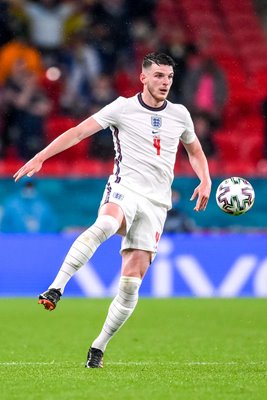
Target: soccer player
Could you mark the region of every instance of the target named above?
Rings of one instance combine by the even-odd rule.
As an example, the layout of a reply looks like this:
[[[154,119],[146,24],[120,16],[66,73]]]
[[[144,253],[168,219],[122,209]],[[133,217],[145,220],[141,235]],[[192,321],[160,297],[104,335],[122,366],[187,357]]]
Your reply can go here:
[[[140,79],[143,85],[143,91],[130,98],[120,97],[76,126],[63,133],[30,160],[14,174],[15,182],[25,175],[31,176],[40,170],[45,160],[103,129],[108,127],[112,129],[115,151],[115,157],[113,174],[109,178],[103,196],[98,216],[94,224],[79,236],[72,245],[55,279],[47,290],[39,296],[39,302],[48,310],[53,310],[60,299],[69,280],[93,255],[99,245],[117,232],[123,236],[121,248],[122,264],[118,293],[110,305],[102,330],[89,349],[86,364],[86,368],[98,368],[103,366],[103,356],[109,341],[131,315],[135,308],[138,300],[138,291],[147,270],[155,256],[166,217],[167,210],[171,208],[171,189],[174,165],[179,141],[182,142],[188,154],[190,163],[200,181],[193,193],[191,199],[196,201],[194,211],[205,210],[210,195],[211,183],[207,160],[195,132],[189,112],[184,106],[172,103],[166,100],[173,80],[174,72],[174,62],[171,57],[162,53],[151,53],[144,57]]]

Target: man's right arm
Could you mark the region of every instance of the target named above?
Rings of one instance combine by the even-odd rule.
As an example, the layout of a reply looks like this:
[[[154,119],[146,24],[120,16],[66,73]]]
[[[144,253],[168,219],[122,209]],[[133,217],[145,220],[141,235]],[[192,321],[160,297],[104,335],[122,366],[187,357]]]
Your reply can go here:
[[[190,200],[197,198],[196,206],[194,208],[195,211],[200,211],[205,210],[210,196],[212,182],[211,181],[207,159],[204,153],[201,145],[197,136],[192,143],[188,144],[183,143],[188,154],[190,163],[193,169],[200,180],[200,183],[194,191],[192,196]]]
[[[44,161],[57,154],[77,144],[84,139],[92,135],[102,129],[102,126],[92,117],[88,118],[76,126],[66,131],[59,136],[46,147],[38,153],[15,173],[13,177],[17,181],[22,177],[26,175],[30,177],[41,169]]]

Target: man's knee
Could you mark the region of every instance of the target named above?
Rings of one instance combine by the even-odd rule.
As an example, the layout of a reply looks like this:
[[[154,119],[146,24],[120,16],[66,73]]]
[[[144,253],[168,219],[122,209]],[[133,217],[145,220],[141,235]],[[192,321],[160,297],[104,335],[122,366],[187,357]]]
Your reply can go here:
[[[119,288],[123,290],[126,294],[131,295],[137,292],[138,291],[141,284],[141,279],[136,277],[132,277],[123,275],[120,280]]]
[[[120,304],[125,307],[128,308],[134,308],[138,300],[138,292],[142,281],[140,278],[128,276],[121,276],[119,286],[119,292]]]
[[[128,250],[123,250],[122,255],[122,275],[125,276],[143,278],[151,262],[151,252],[135,249],[126,249]]]
[[[92,235],[96,237],[99,241],[99,244],[103,242],[118,231],[119,227],[119,222],[113,216],[105,215],[99,215],[94,224],[86,231],[83,234],[84,238],[93,236]]]

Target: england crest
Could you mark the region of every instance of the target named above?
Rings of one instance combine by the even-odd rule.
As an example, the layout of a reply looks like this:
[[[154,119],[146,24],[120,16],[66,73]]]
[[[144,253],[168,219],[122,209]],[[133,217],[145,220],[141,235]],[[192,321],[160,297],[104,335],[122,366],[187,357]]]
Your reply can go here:
[[[159,116],[151,116],[151,124],[153,128],[161,128],[162,124],[162,118]]]

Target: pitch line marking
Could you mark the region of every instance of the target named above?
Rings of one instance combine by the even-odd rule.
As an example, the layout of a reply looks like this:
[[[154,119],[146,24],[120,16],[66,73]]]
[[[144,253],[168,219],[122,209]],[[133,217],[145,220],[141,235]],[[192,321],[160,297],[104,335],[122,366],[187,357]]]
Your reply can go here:
[[[225,365],[227,366],[254,365],[267,364],[267,361],[259,361],[237,362],[197,362],[199,361],[191,362],[181,362],[177,361],[169,362],[133,362],[129,361],[131,362],[108,362],[104,365],[110,365],[127,366],[134,365],[139,366],[137,365],[143,366],[156,365],[160,366],[169,365],[176,366],[174,365],[181,366],[195,366],[199,365],[208,366],[214,366],[216,365],[221,366]]]
[[[204,361],[178,362],[180,361],[161,362],[151,361],[152,362],[144,361],[136,361],[123,362],[117,361],[119,362],[106,362],[105,365],[116,366],[162,366],[166,365],[166,366],[170,365],[175,366],[196,366],[200,365],[207,366],[229,366],[252,365],[258,365],[267,364],[266,359],[261,361],[254,361],[234,362],[236,361],[228,362],[222,362],[216,361],[212,362]],[[70,361],[54,362],[56,361],[46,362],[31,362],[16,361],[12,362],[0,362],[0,366],[22,366],[33,365],[31,366],[38,365],[56,365],[73,364],[77,363]]]

